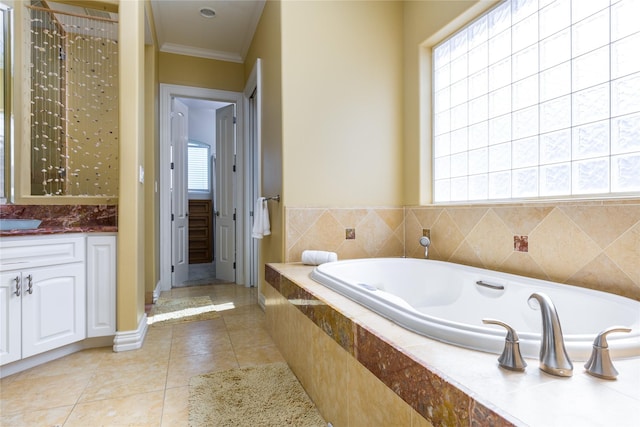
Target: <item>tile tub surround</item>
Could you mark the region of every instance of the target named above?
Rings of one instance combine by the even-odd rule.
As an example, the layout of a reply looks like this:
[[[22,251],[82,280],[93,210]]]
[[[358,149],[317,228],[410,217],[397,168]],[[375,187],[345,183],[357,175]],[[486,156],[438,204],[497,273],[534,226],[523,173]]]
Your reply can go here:
[[[535,426],[566,425],[601,425],[640,426],[640,359],[613,360],[620,374],[617,381],[601,380],[586,374],[581,362],[574,362],[574,376],[570,378],[553,377],[540,371],[538,360],[527,359],[528,367],[524,373],[509,372],[497,367],[497,355],[459,348],[412,333],[310,279],[312,267],[291,263],[266,265],[265,277],[270,286],[265,286],[267,326],[284,356],[322,412],[322,399],[314,396],[324,394],[335,396],[353,395],[356,391],[334,379],[344,376],[350,377],[353,370],[364,369],[372,374],[416,413],[421,414],[434,425],[528,425]],[[334,345],[331,352],[315,355],[319,336],[329,337]],[[345,353],[349,362],[322,368],[318,366],[342,359],[338,353]],[[376,412],[376,404],[380,405],[379,396],[367,396],[359,400],[372,399],[371,412]],[[295,319],[281,315],[286,308],[299,314]],[[324,381],[317,371],[333,373],[332,378]],[[335,426],[364,425],[356,422],[352,424],[335,422]],[[309,329],[301,320],[306,318],[313,328]],[[329,398],[326,405],[340,406]],[[348,374],[338,376],[336,371]],[[326,420],[333,422],[324,412]]]
[[[467,205],[447,205],[362,208],[319,208],[285,207],[285,262],[299,262],[302,250],[315,249],[337,252],[339,259],[404,256],[418,258],[424,258],[424,248],[418,244],[424,230],[429,230],[431,241],[429,258],[505,272],[604,291],[640,300],[640,198],[592,201],[509,203]],[[354,229],[355,239],[347,239],[344,232],[348,229]],[[524,241],[526,235],[526,252],[521,245],[515,245],[514,240]]]
[[[38,229],[34,230],[17,230],[0,232],[0,236],[31,235],[66,233],[89,232],[117,232],[117,205],[0,205],[0,218],[9,219],[29,218],[43,220]]]

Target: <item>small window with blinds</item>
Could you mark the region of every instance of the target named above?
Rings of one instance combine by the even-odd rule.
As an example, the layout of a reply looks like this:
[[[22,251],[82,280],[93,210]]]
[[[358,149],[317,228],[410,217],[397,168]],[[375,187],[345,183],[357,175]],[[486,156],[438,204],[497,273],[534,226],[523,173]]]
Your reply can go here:
[[[210,146],[205,143],[194,141],[189,141],[188,146],[188,192],[210,192]]]

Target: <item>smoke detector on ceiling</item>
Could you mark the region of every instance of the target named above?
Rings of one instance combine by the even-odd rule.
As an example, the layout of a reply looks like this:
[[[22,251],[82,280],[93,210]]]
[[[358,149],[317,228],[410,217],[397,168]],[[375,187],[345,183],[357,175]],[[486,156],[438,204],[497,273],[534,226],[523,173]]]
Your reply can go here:
[[[216,13],[214,9],[207,7],[202,7],[199,12],[202,17],[209,18],[214,18],[216,15]]]

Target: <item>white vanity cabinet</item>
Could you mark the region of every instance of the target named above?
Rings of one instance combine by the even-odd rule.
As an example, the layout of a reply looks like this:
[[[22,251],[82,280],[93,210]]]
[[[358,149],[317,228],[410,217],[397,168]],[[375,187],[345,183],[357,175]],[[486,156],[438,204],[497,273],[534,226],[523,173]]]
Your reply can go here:
[[[116,335],[116,235],[87,235],[87,257],[86,261],[87,271],[87,338]]]
[[[0,248],[0,364],[5,364],[31,356],[84,339],[86,335],[86,306],[85,237],[48,237],[30,238],[2,239]]]

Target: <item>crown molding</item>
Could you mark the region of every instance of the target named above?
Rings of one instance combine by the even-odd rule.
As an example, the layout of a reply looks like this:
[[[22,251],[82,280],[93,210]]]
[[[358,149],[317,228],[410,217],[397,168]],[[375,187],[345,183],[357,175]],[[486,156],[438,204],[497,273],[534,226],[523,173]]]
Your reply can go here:
[[[161,52],[177,54],[218,60],[230,62],[243,63],[244,59],[240,54],[236,53],[217,51],[169,43],[164,43],[160,50]]]

